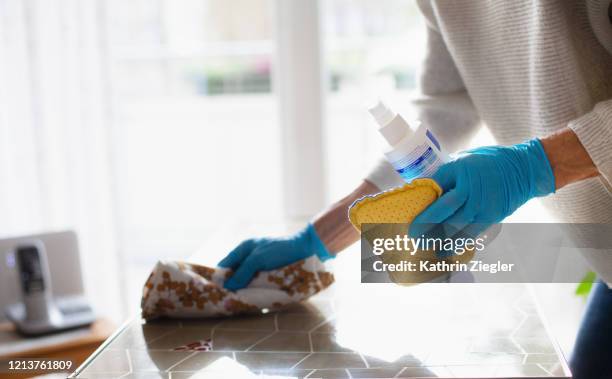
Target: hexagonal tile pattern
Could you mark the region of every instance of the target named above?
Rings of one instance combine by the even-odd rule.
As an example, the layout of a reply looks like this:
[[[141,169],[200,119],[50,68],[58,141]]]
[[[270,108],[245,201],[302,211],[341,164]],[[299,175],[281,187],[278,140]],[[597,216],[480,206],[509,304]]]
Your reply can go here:
[[[548,335],[524,285],[485,286],[469,285],[446,287],[441,284],[428,287],[401,289],[376,285],[366,290],[353,288],[343,294],[341,290],[329,290],[305,304],[296,305],[280,312],[224,319],[156,321],[145,323],[137,319],[128,325],[73,376],[81,378],[231,378],[254,377],[335,378],[416,378],[533,378],[542,377],[569,378],[566,364]],[[196,347],[200,343],[212,344],[212,351],[181,350],[193,343]]]

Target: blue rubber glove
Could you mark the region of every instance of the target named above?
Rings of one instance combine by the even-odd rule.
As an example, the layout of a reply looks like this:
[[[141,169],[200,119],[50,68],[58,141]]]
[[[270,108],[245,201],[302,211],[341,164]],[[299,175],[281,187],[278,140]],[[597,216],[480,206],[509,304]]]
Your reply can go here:
[[[231,268],[236,272],[224,283],[224,287],[229,290],[235,291],[247,286],[255,274],[259,271],[266,271],[279,268],[304,259],[316,254],[320,260],[324,261],[332,257],[317,234],[312,224],[308,224],[306,228],[291,236],[282,238],[262,238],[245,240],[226,256],[218,265],[225,268]]]
[[[537,138],[526,142],[508,147],[496,146],[482,147],[467,151],[456,159],[441,166],[432,178],[442,187],[444,194],[413,220],[409,233],[414,238],[433,232],[436,224],[449,225],[451,230],[473,237],[477,236],[491,224],[500,222],[531,198],[548,195],[555,192],[555,181],[552,169],[541,143]]]

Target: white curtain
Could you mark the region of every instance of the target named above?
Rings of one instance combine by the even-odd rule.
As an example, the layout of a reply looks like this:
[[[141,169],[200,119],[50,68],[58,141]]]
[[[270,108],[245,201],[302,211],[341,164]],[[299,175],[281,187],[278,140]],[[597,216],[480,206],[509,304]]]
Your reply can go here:
[[[5,236],[69,228],[77,231],[80,241],[82,265],[88,293],[99,313],[115,318],[121,316],[120,280],[116,236],[112,173],[110,92],[106,54],[104,0],[0,0],[0,235]]]

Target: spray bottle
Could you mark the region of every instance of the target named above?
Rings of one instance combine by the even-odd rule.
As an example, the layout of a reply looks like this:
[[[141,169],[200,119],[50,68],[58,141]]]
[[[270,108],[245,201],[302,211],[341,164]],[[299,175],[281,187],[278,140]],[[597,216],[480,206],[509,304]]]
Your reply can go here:
[[[379,131],[391,147],[385,154],[387,159],[403,179],[407,182],[419,177],[431,177],[441,165],[449,160],[448,155],[442,150],[438,141],[431,131],[422,124],[414,131],[401,115],[397,114],[391,110],[383,103],[379,101],[373,108],[368,110],[379,125]]]

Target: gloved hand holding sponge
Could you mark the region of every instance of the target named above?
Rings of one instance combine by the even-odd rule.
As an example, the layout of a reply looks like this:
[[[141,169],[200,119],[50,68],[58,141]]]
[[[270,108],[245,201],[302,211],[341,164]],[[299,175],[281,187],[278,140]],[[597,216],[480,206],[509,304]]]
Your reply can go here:
[[[477,235],[488,225],[501,221],[512,213],[520,206],[533,197],[543,196],[555,192],[555,180],[550,163],[539,139],[534,139],[508,147],[498,146],[481,147],[464,152],[450,162],[446,153],[432,131],[422,124],[415,130],[398,114],[380,102],[369,110],[379,127],[379,131],[391,148],[384,155],[402,178],[407,182],[422,177],[430,177],[436,181],[444,191],[443,196],[415,218],[409,234],[414,238],[427,233],[437,224],[451,225],[450,230],[473,236]]]
[[[467,151],[452,161],[441,166],[432,177],[442,188],[444,193],[441,197],[415,218],[409,232],[410,236],[414,238],[427,233],[434,224],[449,224],[451,228],[470,236],[477,236],[491,224],[500,222],[529,200],[535,197],[545,196],[555,192],[555,181],[552,169],[541,143],[537,138],[526,142],[507,147],[499,146],[482,147]]]

